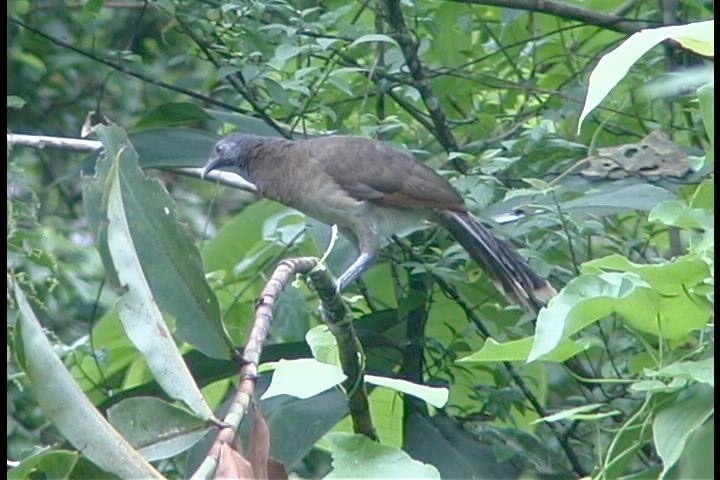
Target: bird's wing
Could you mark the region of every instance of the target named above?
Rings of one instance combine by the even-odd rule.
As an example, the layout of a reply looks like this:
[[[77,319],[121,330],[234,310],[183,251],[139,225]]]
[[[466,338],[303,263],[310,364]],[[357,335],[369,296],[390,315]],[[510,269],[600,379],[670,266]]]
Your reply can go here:
[[[465,211],[464,202],[449,182],[428,167],[420,163],[408,154],[398,151],[379,142],[359,137],[337,136],[324,137],[308,141],[315,160],[323,163],[325,172],[351,196],[359,200],[365,200],[388,206],[448,209]]]

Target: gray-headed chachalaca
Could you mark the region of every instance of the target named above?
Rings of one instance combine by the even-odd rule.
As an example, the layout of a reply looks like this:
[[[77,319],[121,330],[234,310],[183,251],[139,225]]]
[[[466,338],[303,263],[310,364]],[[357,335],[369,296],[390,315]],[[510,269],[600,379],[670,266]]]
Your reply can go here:
[[[484,226],[469,214],[462,198],[447,180],[413,158],[378,141],[352,136],[330,136],[294,141],[236,133],[227,136],[216,143],[202,174],[218,169],[236,173],[255,185],[261,195],[296,209],[326,224],[335,225],[357,245],[360,255],[338,279],[338,289],[342,290],[376,262],[380,248],[387,237],[428,219],[444,226],[452,235],[485,270],[508,299],[535,313],[556,293],[551,285],[533,271],[512,247],[496,237]]]

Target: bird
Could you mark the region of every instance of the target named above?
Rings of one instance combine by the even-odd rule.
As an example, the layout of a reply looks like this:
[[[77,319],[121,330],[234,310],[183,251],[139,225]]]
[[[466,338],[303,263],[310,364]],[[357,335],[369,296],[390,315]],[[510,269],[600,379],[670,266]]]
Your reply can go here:
[[[375,263],[381,248],[391,236],[429,220],[444,227],[485,271],[498,289],[509,301],[535,314],[557,293],[548,281],[536,273],[511,245],[495,235],[469,212],[462,197],[446,179],[407,152],[396,149],[380,141],[352,135],[329,135],[300,140],[259,136],[237,132],[222,138],[214,144],[202,172],[202,179],[213,170],[228,171],[239,175],[255,186],[260,195],[295,209],[325,224],[333,225],[357,247],[359,255],[337,279],[337,290],[342,292]]]

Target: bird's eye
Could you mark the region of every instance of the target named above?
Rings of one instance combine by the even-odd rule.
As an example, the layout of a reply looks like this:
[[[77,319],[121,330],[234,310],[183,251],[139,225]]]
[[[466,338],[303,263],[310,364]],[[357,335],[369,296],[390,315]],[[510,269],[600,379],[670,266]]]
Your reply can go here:
[[[221,144],[219,144],[215,146],[215,153],[219,155],[221,155],[222,154],[224,150],[224,146]]]

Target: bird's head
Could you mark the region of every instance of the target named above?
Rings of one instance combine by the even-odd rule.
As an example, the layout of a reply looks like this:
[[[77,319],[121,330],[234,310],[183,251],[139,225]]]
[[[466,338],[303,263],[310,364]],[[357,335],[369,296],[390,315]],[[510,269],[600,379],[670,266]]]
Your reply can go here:
[[[238,174],[248,181],[252,182],[248,172],[248,161],[255,147],[261,142],[262,138],[256,136],[240,133],[233,133],[216,142],[212,150],[209,158],[202,172],[201,177],[203,178],[210,172],[214,170],[222,170]]]

